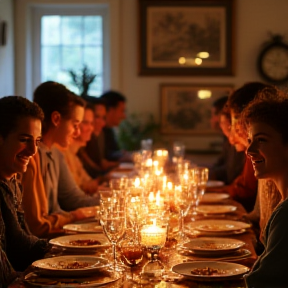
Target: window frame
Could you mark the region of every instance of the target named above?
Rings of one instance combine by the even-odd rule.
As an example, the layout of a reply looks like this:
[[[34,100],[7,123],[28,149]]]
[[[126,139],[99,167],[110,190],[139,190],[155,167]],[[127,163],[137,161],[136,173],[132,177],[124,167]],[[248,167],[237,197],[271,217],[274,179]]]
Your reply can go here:
[[[96,8],[107,7],[107,31],[105,28],[105,32],[109,46],[105,53],[107,65],[103,66],[103,76],[106,80],[104,83],[103,90],[113,89],[117,90],[121,90],[120,83],[120,41],[121,31],[120,12],[121,14],[120,4],[121,0],[62,0],[60,5],[58,0],[42,0],[41,2],[34,0],[16,0],[15,3],[15,61],[15,95],[21,95],[31,100],[32,100],[34,89],[40,84],[33,80],[33,76],[35,72],[35,57],[33,48],[34,44],[33,10],[36,8],[42,8],[46,9],[55,8],[59,9],[64,7],[82,9],[80,8],[92,9]]]
[[[39,59],[39,61],[33,61],[32,84],[36,88],[41,82],[41,20],[42,16],[54,15],[65,16],[102,16],[103,22],[102,30],[103,40],[103,54],[102,65],[103,69],[102,73],[103,81],[103,90],[107,90],[110,85],[109,73],[108,73],[110,64],[108,50],[109,52],[109,30],[108,13],[107,6],[99,5],[99,7],[95,7],[91,8],[81,7],[82,8],[68,6],[66,7],[47,7],[49,8],[41,7],[34,7],[32,11],[33,15],[33,54],[36,59]]]

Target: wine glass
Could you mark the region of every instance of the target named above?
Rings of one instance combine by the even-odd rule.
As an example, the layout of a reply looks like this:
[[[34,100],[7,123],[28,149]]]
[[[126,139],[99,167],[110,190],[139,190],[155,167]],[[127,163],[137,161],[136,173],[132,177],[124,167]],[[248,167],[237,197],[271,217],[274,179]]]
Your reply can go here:
[[[189,174],[185,174],[180,177],[185,179],[181,181],[183,183],[175,187],[175,193],[174,197],[175,201],[175,207],[179,212],[179,238],[178,244],[182,244],[189,241],[189,238],[185,235],[184,230],[184,221],[193,203],[194,199],[193,191],[191,191],[190,178],[188,175]]]
[[[114,268],[115,271],[122,271],[119,266],[117,262],[116,253],[116,244],[121,238],[124,234],[126,226],[125,203],[121,201],[123,199],[118,199],[115,197],[108,197],[104,199],[100,198],[100,223],[106,236],[112,245],[112,248]]]
[[[190,170],[191,174],[191,192],[192,190],[194,196],[193,207],[193,213],[192,213],[194,216],[197,215],[197,207],[203,196],[205,192],[206,187],[209,175],[209,169],[206,167],[195,167]]]
[[[174,161],[174,158],[176,163],[181,162],[184,158],[185,150],[185,146],[182,142],[176,141],[174,141],[173,144],[173,159]]]

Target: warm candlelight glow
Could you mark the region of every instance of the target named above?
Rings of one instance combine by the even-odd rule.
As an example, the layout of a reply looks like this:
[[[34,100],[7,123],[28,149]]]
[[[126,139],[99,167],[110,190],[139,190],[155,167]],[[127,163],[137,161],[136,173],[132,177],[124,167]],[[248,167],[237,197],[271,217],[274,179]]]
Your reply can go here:
[[[168,190],[172,190],[173,186],[172,182],[168,182],[167,185]]]
[[[140,184],[140,178],[137,177],[135,180],[134,184],[135,188],[139,188]]]
[[[165,244],[166,238],[166,228],[162,228],[156,225],[156,219],[152,219],[153,225],[145,225],[141,230],[141,243],[146,246],[162,246]]]

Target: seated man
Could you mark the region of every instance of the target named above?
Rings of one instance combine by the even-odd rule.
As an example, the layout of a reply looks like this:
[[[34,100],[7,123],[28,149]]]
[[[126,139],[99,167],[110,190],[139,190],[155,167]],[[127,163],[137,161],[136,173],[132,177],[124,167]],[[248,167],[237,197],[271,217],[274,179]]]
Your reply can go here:
[[[105,103],[107,108],[106,121],[106,125],[103,129],[105,148],[105,158],[110,161],[130,161],[131,159],[130,155],[126,152],[121,150],[117,141],[117,138],[113,129],[113,128],[118,127],[122,120],[126,119],[125,109],[126,103],[126,99],[123,95],[118,92],[114,91],[109,91],[105,93],[100,97]]]
[[[93,209],[84,207],[99,205],[99,198],[86,195],[76,184],[64,158],[64,155],[52,144],[57,144],[63,147],[68,147],[74,138],[79,135],[79,125],[83,118],[84,110],[84,104],[82,99],[70,91],[64,86],[58,83],[49,81],[41,84],[36,89],[34,93],[34,100],[42,109],[45,116],[42,129],[42,141],[39,145],[38,153],[31,160],[26,171],[23,175],[22,183],[24,191],[23,196],[23,205],[26,212],[26,220],[32,233],[40,237],[55,237],[55,234],[63,233],[62,228],[64,224],[70,223],[93,215]]]
[[[94,118],[93,125],[94,129],[90,139],[86,144],[86,146],[80,148],[77,154],[83,164],[84,168],[87,172],[92,178],[98,177],[99,178],[112,168],[118,166],[118,161],[110,161],[105,158],[105,136],[103,132],[103,127],[105,127],[106,121],[106,109],[105,102],[101,99],[93,97],[86,98],[86,100],[91,103],[94,107]]]
[[[36,260],[43,258],[48,246],[47,240],[41,240],[31,234],[24,220],[21,202],[22,194],[21,187],[18,183],[16,175],[26,171],[30,159],[36,153],[38,144],[41,139],[41,122],[44,117],[43,113],[38,105],[22,97],[14,96],[0,98],[0,198],[0,287],[6,287],[18,276],[15,271],[23,271]]]

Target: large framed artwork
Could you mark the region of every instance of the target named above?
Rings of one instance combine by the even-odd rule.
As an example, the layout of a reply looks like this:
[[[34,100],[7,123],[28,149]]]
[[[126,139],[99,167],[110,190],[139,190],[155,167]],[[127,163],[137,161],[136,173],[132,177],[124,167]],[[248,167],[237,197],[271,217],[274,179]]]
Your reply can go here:
[[[161,101],[160,105],[161,123],[161,132],[164,134],[173,134],[216,135],[220,133],[210,128],[210,123],[211,108],[214,101],[224,96],[229,96],[233,90],[233,85],[210,85],[170,84],[161,84],[160,89],[160,97]]]
[[[233,75],[234,67],[234,44],[233,37],[234,23],[233,19],[234,9],[234,0],[139,0],[139,75],[193,75],[198,76],[219,75]]]

